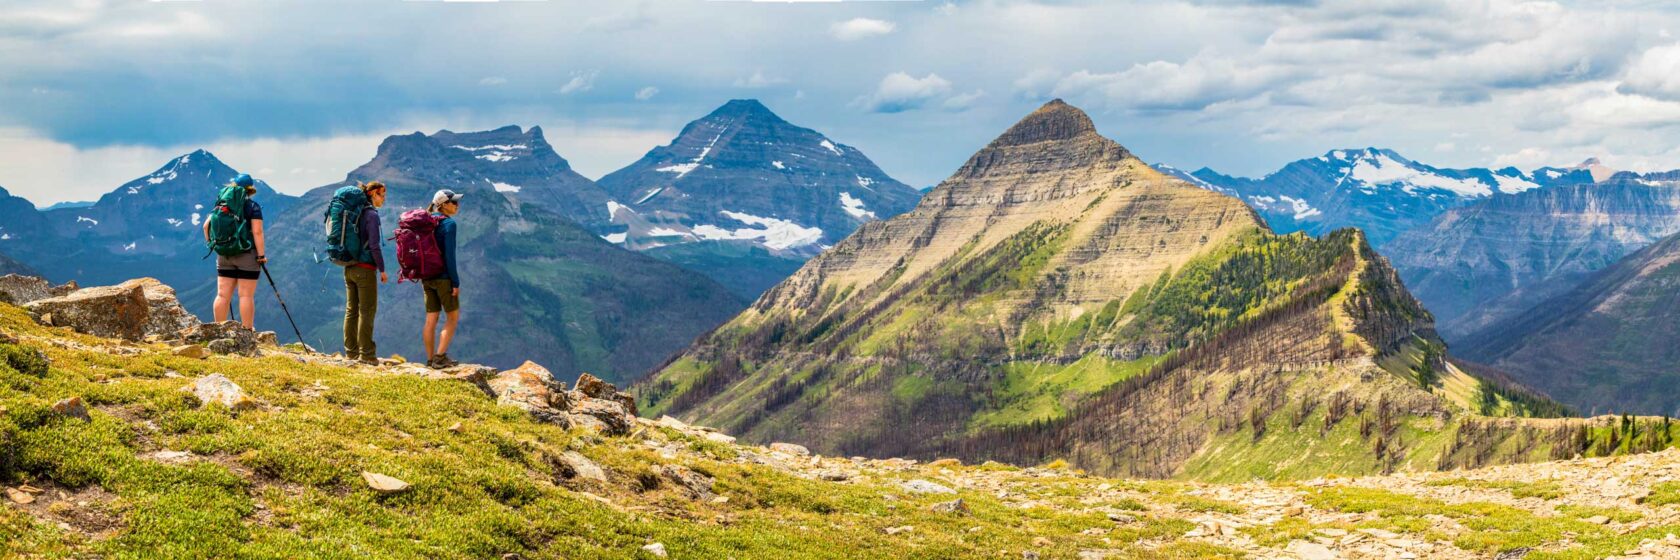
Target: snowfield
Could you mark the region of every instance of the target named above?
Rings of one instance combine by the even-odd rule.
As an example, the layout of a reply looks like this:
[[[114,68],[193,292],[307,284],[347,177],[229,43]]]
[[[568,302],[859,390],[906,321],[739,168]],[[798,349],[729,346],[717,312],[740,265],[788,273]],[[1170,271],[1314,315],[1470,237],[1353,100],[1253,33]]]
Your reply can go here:
[[[791,221],[762,217],[726,210],[719,212],[726,217],[756,227],[742,228],[731,230],[708,224],[697,225],[693,229],[694,234],[702,239],[711,240],[749,240],[758,241],[769,248],[779,250],[815,244],[821,239],[823,231],[819,228],[813,227],[807,228]]]

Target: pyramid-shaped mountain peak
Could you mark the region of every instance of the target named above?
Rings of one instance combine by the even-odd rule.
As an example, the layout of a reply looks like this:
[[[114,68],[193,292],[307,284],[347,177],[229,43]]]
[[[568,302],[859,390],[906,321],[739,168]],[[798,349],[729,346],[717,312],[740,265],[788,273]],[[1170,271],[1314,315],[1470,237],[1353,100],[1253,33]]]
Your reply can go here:
[[[766,118],[781,121],[780,117],[773,112],[761,102],[755,99],[732,99],[714,111],[707,117],[731,117]]]
[[[991,143],[993,147],[1022,145],[1044,142],[1069,140],[1096,133],[1095,124],[1085,112],[1059,99],[1055,99],[1047,103],[1022,119]]]

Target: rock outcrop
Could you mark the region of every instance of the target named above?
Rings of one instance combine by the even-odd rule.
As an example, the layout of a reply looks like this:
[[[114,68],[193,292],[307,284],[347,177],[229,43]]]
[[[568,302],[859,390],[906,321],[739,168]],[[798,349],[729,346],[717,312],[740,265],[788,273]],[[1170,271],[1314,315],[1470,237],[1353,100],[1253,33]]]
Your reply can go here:
[[[258,333],[238,322],[229,320],[219,323],[206,323],[195,325],[179,333],[182,342],[186,344],[202,344],[215,354],[252,356],[256,354],[258,347]]]
[[[635,402],[632,396],[618,391],[614,386],[586,373],[581,374],[577,382],[578,390],[566,391],[563,383],[556,381],[551,373],[541,365],[528,361],[518,368],[501,372],[488,380],[488,387],[498,403],[523,409],[541,419],[570,427],[576,426],[591,429],[606,435],[624,435],[629,433],[634,423]]]
[[[135,284],[84,288],[63,296],[39,299],[24,305],[40,323],[51,326],[67,327],[83,334],[140,342],[146,335],[150,319],[150,308],[142,285]]]
[[[0,277],[0,303],[8,303],[19,306],[38,300],[67,295],[78,288],[74,282],[59,286],[53,286],[45,279],[34,276],[19,274],[7,274]]]
[[[152,278],[132,279],[116,285],[75,289],[73,284],[53,288],[41,279],[11,275],[0,279],[0,293],[25,306],[44,324],[67,327],[85,334],[137,341],[147,338],[172,339],[182,331],[197,326],[200,322],[179,304],[173,289]]]

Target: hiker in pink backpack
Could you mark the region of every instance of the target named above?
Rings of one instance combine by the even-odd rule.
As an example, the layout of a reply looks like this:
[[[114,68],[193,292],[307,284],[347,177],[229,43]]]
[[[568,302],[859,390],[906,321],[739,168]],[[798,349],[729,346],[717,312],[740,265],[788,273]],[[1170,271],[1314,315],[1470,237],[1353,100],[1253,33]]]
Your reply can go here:
[[[440,190],[434,196],[432,204],[426,209],[409,210],[401,216],[395,235],[400,272],[399,281],[409,280],[421,283],[424,294],[426,314],[423,342],[428,358],[427,365],[439,369],[457,365],[446,353],[456,331],[459,315],[459,277],[456,264],[456,225],[451,216],[458,212],[462,195],[449,190]],[[436,331],[440,311],[447,315],[441,333]]]

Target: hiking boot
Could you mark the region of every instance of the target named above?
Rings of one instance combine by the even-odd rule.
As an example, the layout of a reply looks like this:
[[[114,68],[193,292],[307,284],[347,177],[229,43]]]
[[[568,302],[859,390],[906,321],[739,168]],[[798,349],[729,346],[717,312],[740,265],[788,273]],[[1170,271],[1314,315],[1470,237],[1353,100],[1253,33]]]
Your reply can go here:
[[[460,364],[459,363],[450,358],[446,353],[437,355],[433,358],[437,361],[439,369],[453,367]]]
[[[376,366],[380,365],[378,358],[370,356],[363,356],[357,359],[357,361],[363,364]]]
[[[425,362],[426,366],[432,369],[442,369],[446,367],[439,361],[440,355],[434,355]]]

